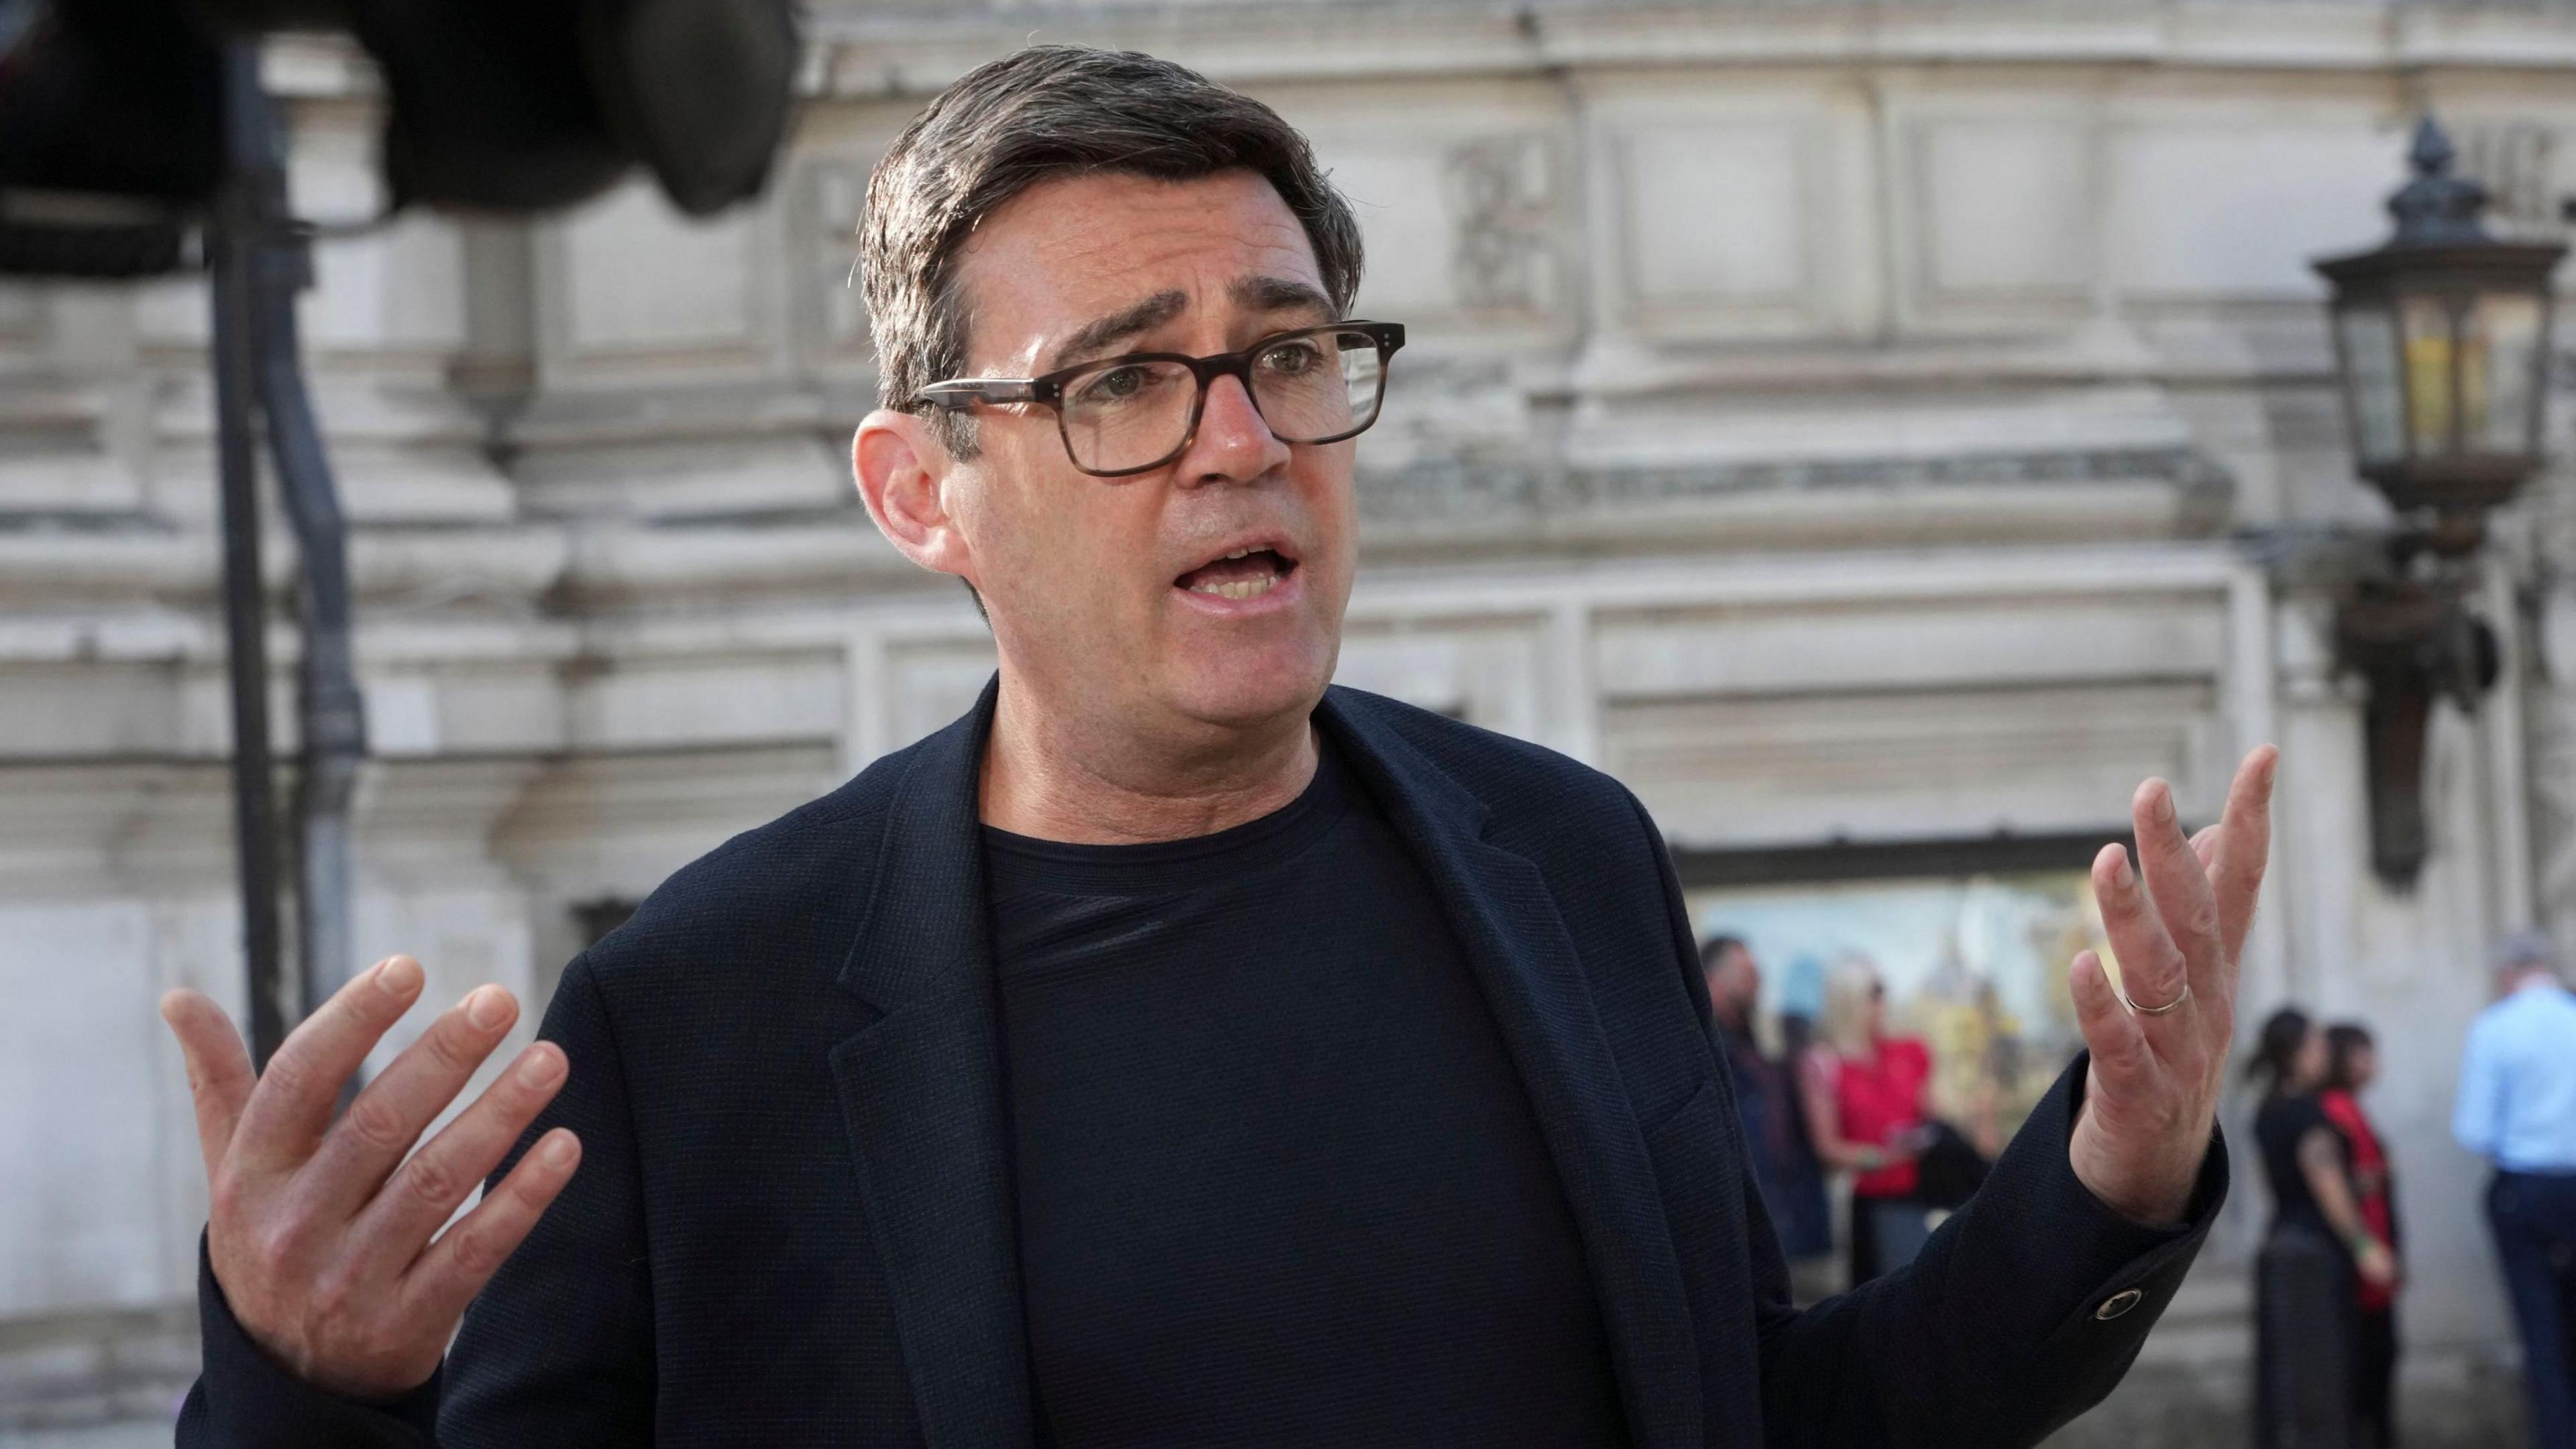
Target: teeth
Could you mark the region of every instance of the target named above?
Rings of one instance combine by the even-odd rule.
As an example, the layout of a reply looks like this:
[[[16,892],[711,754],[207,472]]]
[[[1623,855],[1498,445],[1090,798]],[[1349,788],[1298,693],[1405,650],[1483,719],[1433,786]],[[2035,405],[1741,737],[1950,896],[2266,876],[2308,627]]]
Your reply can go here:
[[[1238,600],[1254,598],[1267,593],[1277,584],[1278,575],[1258,578],[1223,582],[1206,582],[1191,586],[1191,591]]]
[[[1249,550],[1236,550],[1223,556],[1228,560],[1240,559],[1248,556]]]

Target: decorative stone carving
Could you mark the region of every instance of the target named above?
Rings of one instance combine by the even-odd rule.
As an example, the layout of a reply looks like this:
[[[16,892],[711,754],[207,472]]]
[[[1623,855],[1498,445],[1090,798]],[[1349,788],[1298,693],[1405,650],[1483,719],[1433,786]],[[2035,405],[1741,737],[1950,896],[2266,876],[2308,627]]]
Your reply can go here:
[[[2568,207],[2576,204],[2576,182],[2560,175],[2561,156],[2575,148],[2562,147],[2559,132],[2535,121],[2503,121],[2460,126],[2462,171],[2485,185],[2492,199],[2488,219],[2498,231],[2541,238],[2561,237],[2569,231]]]
[[[871,158],[841,152],[814,156],[796,169],[791,204],[791,318],[798,354],[808,367],[874,370],[871,332],[856,272],[858,248],[856,230],[864,205]]]
[[[1554,300],[1554,162],[1546,139],[1532,135],[1478,139],[1451,148],[1444,160],[1443,179],[1454,227],[1453,282],[1459,305],[1469,309],[1546,311]]]

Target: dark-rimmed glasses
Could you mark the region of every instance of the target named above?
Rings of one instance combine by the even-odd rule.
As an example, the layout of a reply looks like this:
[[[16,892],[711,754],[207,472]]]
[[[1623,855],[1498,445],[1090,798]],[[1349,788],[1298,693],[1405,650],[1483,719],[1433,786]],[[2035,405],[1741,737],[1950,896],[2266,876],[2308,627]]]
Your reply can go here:
[[[1237,352],[1201,357],[1169,353],[1135,353],[1087,362],[1028,379],[952,379],[923,387],[913,402],[958,412],[981,404],[1035,403],[1054,409],[1069,457],[1079,470],[1097,477],[1128,476],[1163,467],[1185,454],[1195,439],[1209,387],[1218,376],[1237,377],[1270,432],[1285,443],[1318,444],[1347,440],[1371,426],[1380,411],[1388,360],[1406,339],[1402,324],[1349,320],[1272,334]]]

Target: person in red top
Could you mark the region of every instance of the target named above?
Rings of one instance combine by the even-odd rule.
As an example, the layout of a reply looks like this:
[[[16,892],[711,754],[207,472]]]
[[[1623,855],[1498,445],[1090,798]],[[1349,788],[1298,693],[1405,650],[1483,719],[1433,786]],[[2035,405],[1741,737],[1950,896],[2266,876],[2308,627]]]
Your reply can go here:
[[[2366,1027],[2343,1022],[2327,1029],[2328,1069],[2318,1101],[2325,1117],[2349,1143],[2349,1176],[2361,1220],[2371,1238],[2396,1259],[2400,1244],[2390,1166],[2382,1141],[2360,1106],[2359,1094],[2376,1075],[2376,1046]],[[2356,1276],[2357,1329],[2351,1389],[2358,1449],[2389,1449],[2394,1443],[2393,1387],[2398,1348],[2393,1306],[2402,1279],[2393,1276],[2383,1281]]]
[[[1800,1066],[1800,1101],[1819,1157],[1831,1170],[1854,1172],[1849,1233],[1850,1280],[1854,1287],[1897,1266],[1883,1242],[1915,1242],[1925,1230],[1916,1159],[1929,1139],[1931,1058],[1921,1041],[1884,1034],[1884,987],[1870,963],[1853,958],[1840,965],[1828,979],[1821,1037]]]

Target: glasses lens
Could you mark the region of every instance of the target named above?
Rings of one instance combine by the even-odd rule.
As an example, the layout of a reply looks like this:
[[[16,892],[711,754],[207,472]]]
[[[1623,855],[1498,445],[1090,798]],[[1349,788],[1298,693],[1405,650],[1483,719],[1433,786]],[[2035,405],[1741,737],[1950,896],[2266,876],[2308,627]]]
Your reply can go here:
[[[1364,429],[1374,420],[1382,390],[1383,356],[1375,339],[1365,332],[1327,330],[1295,334],[1274,340],[1250,360],[1254,396],[1264,420],[1274,435],[1287,442],[1316,442],[1342,438]]]
[[[1179,448],[1187,434],[1197,385],[1190,368],[1173,362],[1113,362],[1066,381],[1059,405],[1063,434],[1077,465],[1097,472],[1114,472],[1151,466]]]

